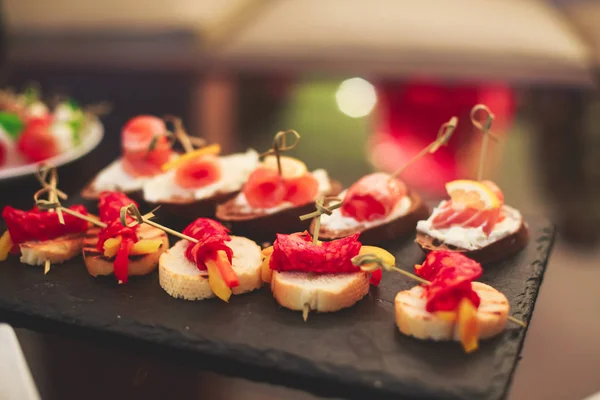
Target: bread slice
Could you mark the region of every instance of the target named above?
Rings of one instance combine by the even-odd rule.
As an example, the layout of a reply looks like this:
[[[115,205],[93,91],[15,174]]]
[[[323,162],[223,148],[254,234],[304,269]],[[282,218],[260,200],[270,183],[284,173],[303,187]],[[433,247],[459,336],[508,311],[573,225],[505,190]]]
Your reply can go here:
[[[61,236],[53,239],[42,241],[30,241],[21,243],[20,246],[21,255],[20,262],[31,265],[43,265],[47,259],[53,264],[57,264],[62,263],[70,259],[75,257],[81,253],[83,247],[84,237],[84,233],[79,233]]]
[[[335,274],[313,274],[302,272],[285,272],[273,271],[271,283],[271,289],[274,297],[280,305],[292,310],[303,311],[307,306],[309,311],[324,312],[334,312],[352,306],[368,294],[370,285],[368,273],[362,272]]]
[[[439,240],[421,232],[417,232],[416,241],[425,253],[437,250],[446,250],[459,252],[472,259],[484,264],[502,260],[523,249],[527,244],[529,236],[527,225],[523,220],[518,230],[512,234],[489,245],[480,249],[474,250],[469,250],[444,243]]]
[[[159,266],[159,281],[162,288],[173,297],[188,300],[201,300],[211,298],[215,296],[209,284],[207,272],[199,270],[196,265],[188,260],[185,256],[185,251],[190,243],[186,240],[180,240],[170,249],[160,257]],[[233,250],[232,266],[238,277],[240,285],[232,289],[232,294],[240,294],[260,288],[263,283],[261,277],[261,269],[262,259],[260,247],[250,239],[237,236],[231,236],[231,241],[225,243]]]
[[[139,239],[161,239],[162,243],[159,249],[155,252],[142,255],[133,255],[129,257],[128,276],[137,276],[149,274],[156,269],[160,257],[169,247],[168,235],[163,231],[145,224],[141,224],[138,229],[138,235]],[[107,258],[103,253],[96,249],[100,228],[94,226],[86,232],[83,249],[84,262],[90,275],[95,277],[103,275],[111,275],[114,271],[114,263],[115,257]]]
[[[372,227],[365,228],[364,224],[360,224],[351,229],[339,230],[328,229],[326,225],[322,224],[319,233],[319,239],[324,240],[332,240],[352,235],[356,233],[360,232],[360,240],[363,245],[375,245],[389,240],[405,238],[414,232],[419,220],[427,219],[430,214],[430,209],[417,194],[409,194],[411,201],[411,207],[405,215]],[[311,225],[311,233],[315,222],[313,221]]]
[[[273,241],[277,233],[288,233],[301,232],[309,228],[311,220],[301,221],[298,216],[309,213],[315,210],[315,203],[310,203],[297,207],[291,207],[272,213],[267,213],[263,211],[257,211],[253,213],[240,213],[234,198],[217,206],[216,213],[216,218],[219,220],[233,232],[237,234],[249,237],[258,241]],[[336,181],[330,180],[331,189],[326,196],[337,196],[341,191],[342,187],[340,183]]]
[[[457,327],[454,321],[442,318],[426,311],[426,300],[423,295],[425,289],[420,285],[408,290],[400,292],[395,297],[395,311],[396,323],[400,331],[404,334],[418,338],[437,341],[458,340]],[[477,311],[477,317],[479,332],[479,338],[484,339],[490,338],[502,332],[506,324],[510,308],[508,301],[504,295],[492,287],[479,282],[473,282],[472,287],[482,300]]]
[[[218,204],[228,201],[236,197],[240,190],[228,192],[218,192],[207,198],[197,200],[193,199],[174,196],[167,201],[164,200],[156,203],[143,200],[150,208],[161,207],[161,213],[165,213],[171,216],[188,221],[191,214],[195,218],[203,217],[214,218]]]

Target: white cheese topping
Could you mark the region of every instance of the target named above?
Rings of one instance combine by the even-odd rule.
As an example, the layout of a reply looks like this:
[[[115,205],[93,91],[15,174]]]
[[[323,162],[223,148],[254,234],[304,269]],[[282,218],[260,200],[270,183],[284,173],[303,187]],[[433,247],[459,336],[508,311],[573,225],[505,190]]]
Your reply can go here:
[[[323,214],[321,218],[321,225],[324,229],[331,230],[343,230],[354,229],[360,226],[363,229],[367,229],[384,224],[407,214],[411,207],[412,202],[409,196],[404,196],[396,205],[388,216],[369,221],[360,222],[351,217],[343,216],[340,208],[333,210],[332,214],[330,215]],[[338,196],[342,199],[344,199],[347,191],[344,191]]]
[[[146,182],[143,187],[144,193],[144,199],[149,202],[158,202],[167,201],[175,197],[181,199],[198,200],[208,198],[218,193],[228,193],[240,190],[254,169],[257,168],[259,155],[255,150],[250,149],[243,153],[238,153],[219,157],[219,161],[221,169],[221,179],[209,185],[196,189],[189,189],[183,188],[177,185],[174,178],[175,174],[175,170],[153,177]]]
[[[505,216],[504,220],[494,225],[493,229],[489,236],[484,233],[482,227],[473,228],[467,227],[454,226],[444,229],[432,229],[432,220],[440,211],[443,207],[446,201],[442,201],[434,210],[428,220],[419,221],[417,225],[417,231],[426,234],[443,242],[452,245],[468,250],[475,250],[483,248],[508,236],[518,231],[522,222],[522,216],[519,211],[506,205],[502,205],[502,212]]]
[[[100,171],[93,183],[93,190],[98,191],[117,191],[130,192],[140,190],[143,186],[151,177],[135,177],[128,174],[122,167],[122,159],[119,158]]]
[[[263,209],[258,209],[254,208],[249,205],[245,196],[243,193],[239,193],[235,199],[236,211],[241,214],[252,214],[259,212],[270,214],[275,213],[281,210],[294,207],[292,203],[284,202],[274,207]],[[331,186],[329,177],[327,173],[324,169],[318,169],[311,172],[319,184],[318,195],[323,195],[329,193],[331,190]]]

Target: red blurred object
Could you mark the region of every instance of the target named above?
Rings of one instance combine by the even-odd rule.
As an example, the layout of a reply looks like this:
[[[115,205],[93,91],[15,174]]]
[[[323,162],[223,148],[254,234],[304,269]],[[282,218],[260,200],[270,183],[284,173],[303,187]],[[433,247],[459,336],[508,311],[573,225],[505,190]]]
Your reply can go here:
[[[462,178],[475,178],[481,140],[481,134],[471,125],[470,112],[473,106],[480,103],[487,105],[496,116],[491,130],[497,135],[502,136],[504,130],[512,121],[515,103],[513,91],[505,84],[463,84],[459,85],[430,83],[421,80],[405,83],[380,82],[376,85],[378,97],[378,107],[375,125],[375,133],[371,141],[370,156],[377,168],[387,171],[394,171],[403,165],[422,149],[434,140],[441,125],[453,116],[457,116],[459,120],[458,125],[447,147],[443,147],[434,154],[423,158],[406,170],[401,177],[408,185],[433,195],[445,195],[444,184],[451,180]],[[494,145],[490,143],[487,154],[491,160],[494,156]]]
[[[51,120],[47,118],[40,118],[38,119],[31,119],[25,129],[20,136],[17,145],[18,148],[29,161],[34,162],[42,161],[57,155],[59,153],[58,146],[55,139],[50,133],[49,131]]]
[[[0,166],[1,166],[5,163],[6,159],[6,147],[1,141],[0,144]]]

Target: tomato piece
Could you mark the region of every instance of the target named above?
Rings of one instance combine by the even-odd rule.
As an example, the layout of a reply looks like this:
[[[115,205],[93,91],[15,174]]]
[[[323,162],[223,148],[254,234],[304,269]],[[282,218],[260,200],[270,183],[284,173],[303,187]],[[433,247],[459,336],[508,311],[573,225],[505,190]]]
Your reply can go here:
[[[250,176],[242,191],[247,199],[249,205],[254,208],[268,208],[276,206],[284,201],[287,191],[286,184],[277,171],[267,168],[257,168]]]
[[[5,163],[6,159],[6,147],[1,141],[0,144],[0,166],[1,166]]]
[[[175,170],[175,181],[177,185],[183,188],[191,189],[200,188],[215,182],[221,178],[221,168],[218,157],[212,156],[201,156],[188,161]]]
[[[285,183],[287,190],[284,200],[289,202],[296,206],[303,205],[314,201],[318,193],[319,187],[319,183],[311,173],[305,173],[303,176],[292,179],[286,179]]]
[[[59,151],[58,143],[49,131],[50,124],[50,120],[46,119],[32,119],[19,138],[17,145],[18,149],[22,152],[25,157],[32,162],[38,162],[58,155]]]

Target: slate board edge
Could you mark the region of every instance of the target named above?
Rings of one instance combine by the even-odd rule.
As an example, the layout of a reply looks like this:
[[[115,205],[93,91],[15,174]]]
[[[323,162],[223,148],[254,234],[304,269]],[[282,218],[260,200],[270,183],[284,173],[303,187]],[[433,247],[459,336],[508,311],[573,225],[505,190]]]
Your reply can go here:
[[[538,277],[535,279],[529,278],[525,292],[518,296],[524,299],[518,303],[519,310],[511,309],[511,315],[523,318],[527,324],[527,328],[521,328],[519,342],[513,342],[510,357],[502,357],[497,369],[499,371],[511,364],[507,361],[517,357],[516,361],[512,366],[509,376],[508,382],[504,381],[499,373],[493,380],[494,382],[490,388],[490,395],[495,392],[503,394],[497,398],[502,399],[507,397],[513,381],[516,370],[520,362],[520,356],[531,321],[539,293],[556,238],[556,229],[554,224],[550,224],[547,227],[542,229],[539,236],[535,242],[530,242],[529,245],[535,245],[537,249],[537,255],[535,263],[539,265]],[[529,307],[525,306],[530,303]]]

